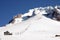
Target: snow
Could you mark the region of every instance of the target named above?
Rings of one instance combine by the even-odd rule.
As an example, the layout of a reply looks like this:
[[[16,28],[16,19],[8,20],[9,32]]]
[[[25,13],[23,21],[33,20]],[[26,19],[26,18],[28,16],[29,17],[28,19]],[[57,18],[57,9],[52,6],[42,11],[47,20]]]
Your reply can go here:
[[[21,18],[16,18],[14,23],[17,24],[15,23],[22,22],[23,19]]]
[[[28,12],[21,16],[23,17],[28,16],[32,16],[34,9],[30,9]]]
[[[45,14],[43,13],[47,14],[46,10],[41,11],[40,9],[40,11],[38,10],[33,9],[35,10],[35,14],[37,10],[37,14],[34,16],[24,21],[13,24],[11,24],[11,23],[6,25],[5,27],[1,27],[0,30],[0,40],[60,40],[60,37],[55,37],[55,35],[58,35],[56,34],[60,35],[60,30],[59,32],[60,28],[60,22],[56,21],[57,20],[53,20],[49,18],[48,18],[41,14]],[[4,35],[5,30],[6,31],[8,31],[14,35]],[[29,13],[30,15],[30,12]]]

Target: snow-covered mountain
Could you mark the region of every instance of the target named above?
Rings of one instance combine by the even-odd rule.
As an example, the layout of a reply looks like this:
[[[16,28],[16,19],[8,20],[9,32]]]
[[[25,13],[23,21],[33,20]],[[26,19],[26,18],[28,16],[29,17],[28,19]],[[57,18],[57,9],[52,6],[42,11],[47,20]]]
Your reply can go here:
[[[60,28],[60,21],[59,23],[60,19],[60,6],[54,6],[56,7],[49,6],[47,7],[42,7],[31,9],[26,13],[24,14],[19,14],[13,17],[14,18],[10,21],[8,22],[10,23],[2,27],[0,27],[0,40],[60,40],[59,36],[60,38],[60,30],[59,32]]]

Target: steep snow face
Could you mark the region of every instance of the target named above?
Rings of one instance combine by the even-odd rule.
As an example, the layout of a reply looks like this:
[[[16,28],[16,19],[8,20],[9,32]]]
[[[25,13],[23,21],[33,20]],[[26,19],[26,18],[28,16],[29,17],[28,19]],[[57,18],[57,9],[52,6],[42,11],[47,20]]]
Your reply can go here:
[[[39,8],[29,9],[31,10],[27,13],[23,15],[21,15],[23,16],[19,18],[17,18],[16,17],[15,22],[16,23],[12,24],[11,23],[6,25],[6,26],[0,28],[0,39],[3,40],[60,40],[60,38],[57,37],[56,39],[55,35],[57,34],[58,36],[60,33],[59,29],[60,31],[60,22],[53,20],[44,16],[43,14],[48,14],[48,11],[50,14],[50,10],[53,10],[48,8],[46,10],[46,6],[45,8]],[[30,16],[30,18],[28,18],[28,19],[24,21],[19,21],[23,19],[24,20],[23,18],[22,17],[28,17],[26,16]],[[4,35],[4,31],[5,32],[8,31],[10,33],[12,33],[12,35]],[[34,14],[32,13],[35,13],[35,16],[31,16]],[[31,15],[30,14],[31,12]],[[20,18],[21,18],[21,19],[20,20]]]

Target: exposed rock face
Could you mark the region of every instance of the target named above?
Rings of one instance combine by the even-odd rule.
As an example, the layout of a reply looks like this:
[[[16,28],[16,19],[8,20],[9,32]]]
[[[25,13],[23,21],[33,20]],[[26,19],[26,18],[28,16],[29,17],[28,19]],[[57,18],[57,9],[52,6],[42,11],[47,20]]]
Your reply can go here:
[[[22,16],[21,18],[22,14],[19,14],[13,17],[13,19],[8,23],[17,23],[22,21]]]
[[[47,17],[55,20],[60,21],[60,7],[55,6],[52,10],[51,8],[47,10]]]
[[[60,22],[60,11],[59,7],[56,7],[54,10],[54,16],[58,22],[59,20]]]
[[[22,14],[19,14],[13,17],[14,19],[17,18],[21,18]]]

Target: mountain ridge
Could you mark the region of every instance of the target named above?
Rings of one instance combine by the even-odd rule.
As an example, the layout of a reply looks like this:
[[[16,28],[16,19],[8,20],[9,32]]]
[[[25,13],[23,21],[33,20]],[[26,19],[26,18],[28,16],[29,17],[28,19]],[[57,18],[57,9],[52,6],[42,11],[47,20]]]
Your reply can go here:
[[[60,40],[59,38],[56,38],[56,35],[59,35],[60,34],[60,31],[59,30],[60,30],[60,22],[59,22],[60,20],[59,17],[60,17],[60,12],[59,11],[60,9],[59,9],[59,6],[55,6],[55,8],[52,9],[51,5],[50,7],[43,7],[44,8],[40,7],[40,9],[39,8],[30,9],[28,12],[22,15],[22,14],[19,14],[14,17],[13,17],[13,20],[14,22],[11,21],[9,24],[6,24],[5,26],[2,27],[0,27],[0,38],[1,40],[37,40],[38,39],[38,40],[52,40],[53,39],[53,40]],[[45,9],[45,8],[47,8]],[[56,14],[58,14],[56,15]],[[51,7],[51,8],[50,7]],[[53,9],[54,9],[54,10]],[[53,10],[53,11],[52,10]],[[30,13],[31,13],[31,14]],[[25,19],[24,19],[25,18]],[[59,19],[59,20],[58,19]]]

